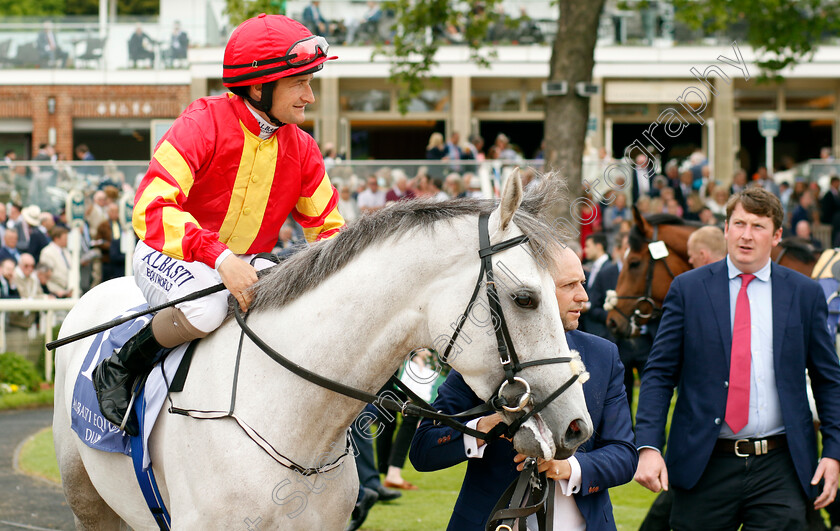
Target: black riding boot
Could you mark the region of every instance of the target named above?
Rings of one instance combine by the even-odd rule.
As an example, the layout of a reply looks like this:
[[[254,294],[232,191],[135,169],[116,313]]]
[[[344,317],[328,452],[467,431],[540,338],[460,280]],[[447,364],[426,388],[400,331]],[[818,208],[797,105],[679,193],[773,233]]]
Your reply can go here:
[[[154,337],[150,321],[118,351],[100,363],[93,371],[93,383],[102,415],[113,424],[119,427],[126,416],[132,396],[132,387],[137,377],[147,373],[161,357],[171,349],[164,349]],[[124,428],[126,433],[132,436],[138,435],[138,422],[132,410],[129,415]]]

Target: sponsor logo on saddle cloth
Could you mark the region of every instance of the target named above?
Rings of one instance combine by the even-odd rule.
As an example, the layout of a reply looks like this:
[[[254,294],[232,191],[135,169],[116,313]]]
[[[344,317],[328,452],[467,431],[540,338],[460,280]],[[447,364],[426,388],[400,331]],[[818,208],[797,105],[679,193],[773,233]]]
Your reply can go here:
[[[100,411],[92,381],[92,372],[101,360],[111,356],[114,351],[119,349],[149,321],[152,316],[144,316],[100,333],[95,338],[85,358],[75,382],[72,399],[71,418],[72,429],[87,446],[99,450],[130,455],[130,437],[102,416]],[[149,468],[150,460],[148,449],[148,439],[164,403],[168,387],[167,380],[171,381],[189,344],[183,344],[168,354],[163,363],[155,366],[146,380],[142,404],[135,404],[135,412],[143,412],[142,432],[143,442],[143,469]],[[149,306],[145,304],[132,309],[117,317],[123,317],[145,309]],[[168,379],[164,380],[164,371]]]

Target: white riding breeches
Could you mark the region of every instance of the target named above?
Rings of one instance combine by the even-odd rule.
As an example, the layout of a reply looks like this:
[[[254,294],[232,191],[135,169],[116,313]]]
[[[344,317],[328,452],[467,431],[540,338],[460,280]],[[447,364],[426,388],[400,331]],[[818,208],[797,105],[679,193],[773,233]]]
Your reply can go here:
[[[150,306],[156,306],[221,283],[221,277],[217,271],[201,262],[189,262],[169,257],[147,245],[142,241],[138,241],[133,258],[133,264],[135,280]],[[194,327],[203,332],[209,333],[219,327],[228,313],[228,299],[231,293],[226,289],[195,300],[183,302],[176,305]],[[274,265],[271,261],[259,258],[253,266],[258,270]],[[237,255],[238,258],[250,263],[254,255]]]

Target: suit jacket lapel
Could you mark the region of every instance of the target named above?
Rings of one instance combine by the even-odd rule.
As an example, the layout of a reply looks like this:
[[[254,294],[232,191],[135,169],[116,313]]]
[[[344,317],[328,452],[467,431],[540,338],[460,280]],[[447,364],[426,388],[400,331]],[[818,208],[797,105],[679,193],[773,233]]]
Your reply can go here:
[[[773,347],[773,353],[774,361],[777,361],[782,351],[782,344],[786,322],[791,314],[792,292],[792,287],[787,281],[789,273],[784,267],[780,267],[775,263],[771,263],[771,270],[772,297]],[[777,362],[775,366],[780,366]]]
[[[729,363],[731,352],[732,331],[731,328],[729,282],[726,261],[725,259],[709,266],[709,272],[704,281],[705,286],[716,321],[724,348],[724,354],[727,365],[727,372],[729,369]]]

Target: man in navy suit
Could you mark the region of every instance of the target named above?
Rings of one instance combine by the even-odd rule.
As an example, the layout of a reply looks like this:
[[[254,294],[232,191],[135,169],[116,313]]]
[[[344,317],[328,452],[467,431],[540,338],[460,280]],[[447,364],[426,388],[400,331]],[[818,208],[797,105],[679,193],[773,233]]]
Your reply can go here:
[[[777,198],[762,188],[752,186],[729,198],[725,230],[728,258],[683,274],[674,279],[665,301],[663,317],[643,376],[636,421],[636,436],[641,455],[636,480],[654,492],[672,487],[675,498],[670,523],[673,529],[753,529],[804,529],[807,502],[820,509],[834,500],[840,469],[840,365],[826,326],[827,306],[818,283],[770,261],[770,251],[781,240],[783,211]],[[806,392],[805,368],[809,372],[822,426],[823,457],[818,463],[816,438]],[[662,456],[666,420],[674,387],[679,388],[665,460]]]
[[[630,481],[638,459],[634,445],[630,416],[623,385],[623,370],[615,345],[608,341],[576,330],[581,308],[587,297],[583,285],[585,279],[579,258],[567,248],[557,262],[558,272],[555,278],[557,299],[569,347],[579,352],[591,376],[583,386],[586,402],[595,430],[595,436],[580,447],[575,455],[565,460],[542,461],[538,469],[557,482],[554,501],[555,529],[615,530],[615,524],[607,488]],[[524,457],[517,454],[508,440],[500,439],[488,444],[449,428],[423,419],[415,435],[409,457],[417,471],[431,471],[446,468],[469,459],[466,476],[447,529],[458,531],[484,530],[492,509],[510,483],[518,476],[517,467]],[[440,388],[434,407],[446,413],[455,413],[467,410],[482,402],[466,384],[459,373],[452,371]],[[470,421],[467,425],[486,432],[502,419],[498,413]]]

